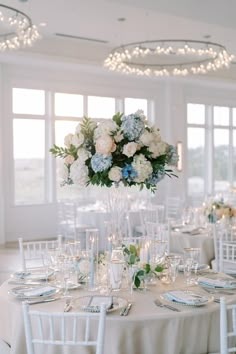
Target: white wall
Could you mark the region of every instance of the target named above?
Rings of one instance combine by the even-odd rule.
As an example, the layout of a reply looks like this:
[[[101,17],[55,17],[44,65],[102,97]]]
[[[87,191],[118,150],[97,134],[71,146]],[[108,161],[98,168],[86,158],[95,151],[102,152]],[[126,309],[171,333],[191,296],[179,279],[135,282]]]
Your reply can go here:
[[[13,206],[9,196],[12,195],[12,184],[10,176],[12,172],[12,160],[10,160],[8,151],[12,149],[11,123],[9,117],[9,111],[11,104],[9,98],[11,85],[22,87],[26,84],[36,88],[42,88],[57,89],[84,94],[135,97],[145,97],[151,99],[154,104],[154,110],[156,123],[160,128],[162,137],[170,143],[174,144],[181,139],[186,147],[186,101],[207,102],[235,104],[236,92],[236,84],[216,81],[208,81],[204,79],[187,79],[179,80],[171,79],[165,80],[157,79],[137,78],[110,73],[104,69],[71,63],[54,62],[43,59],[27,58],[25,60],[21,59],[20,62],[9,64],[5,63],[0,66],[0,80],[4,75],[4,83],[1,79],[3,93],[0,92],[0,140],[0,242],[16,240],[20,235],[28,239],[45,238],[56,234],[56,204],[18,207]],[[163,201],[167,195],[178,195],[184,199],[186,194],[185,181],[186,177],[183,170],[178,179],[166,179],[159,184],[157,195],[158,202]],[[4,170],[1,166],[2,161],[4,161]],[[5,197],[5,208],[3,208],[3,201]],[[4,104],[1,100],[4,95]],[[6,231],[4,236],[3,227]]]

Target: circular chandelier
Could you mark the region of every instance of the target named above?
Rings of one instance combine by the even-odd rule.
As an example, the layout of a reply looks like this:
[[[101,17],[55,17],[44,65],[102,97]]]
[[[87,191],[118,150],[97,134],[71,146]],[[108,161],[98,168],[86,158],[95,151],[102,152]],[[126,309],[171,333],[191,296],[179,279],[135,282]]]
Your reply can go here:
[[[175,40],[154,40],[131,43],[123,45],[114,49],[104,61],[104,66],[112,71],[116,71],[127,74],[134,74],[142,76],[175,76],[180,75],[185,76],[189,74],[205,74],[210,71],[215,71],[224,67],[228,67],[233,59],[233,55],[229,54],[224,46],[219,44],[210,42],[193,40]]]
[[[0,51],[4,51],[8,49],[17,49],[21,47],[30,46],[32,45],[34,41],[40,37],[36,26],[32,24],[31,18],[23,12],[14,8],[7,6],[3,4],[0,4]]]

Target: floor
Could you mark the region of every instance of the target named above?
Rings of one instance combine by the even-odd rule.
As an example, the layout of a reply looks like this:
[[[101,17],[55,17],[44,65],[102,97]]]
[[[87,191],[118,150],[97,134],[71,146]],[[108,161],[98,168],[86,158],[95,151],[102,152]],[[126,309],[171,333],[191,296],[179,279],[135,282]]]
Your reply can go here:
[[[0,284],[9,278],[12,273],[16,271],[20,268],[20,262],[18,244],[10,244],[5,246],[0,247]]]

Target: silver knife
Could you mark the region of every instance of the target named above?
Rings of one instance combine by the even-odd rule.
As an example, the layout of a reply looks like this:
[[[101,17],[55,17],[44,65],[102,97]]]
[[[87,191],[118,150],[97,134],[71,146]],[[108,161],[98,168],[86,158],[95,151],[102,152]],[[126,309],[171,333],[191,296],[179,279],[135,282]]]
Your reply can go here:
[[[130,310],[132,306],[132,303],[129,303],[125,309],[122,315],[123,316],[127,316],[128,315]]]
[[[60,298],[58,297],[54,298],[50,298],[41,300],[32,301],[34,300],[26,300],[27,303],[31,305],[36,304],[47,302],[51,302],[56,300]]]

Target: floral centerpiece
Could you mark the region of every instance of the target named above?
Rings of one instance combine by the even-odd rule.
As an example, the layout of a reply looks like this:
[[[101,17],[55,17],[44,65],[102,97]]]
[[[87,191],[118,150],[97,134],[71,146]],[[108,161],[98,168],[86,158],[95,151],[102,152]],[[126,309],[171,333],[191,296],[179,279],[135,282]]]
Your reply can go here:
[[[209,222],[214,223],[222,219],[222,218],[226,218],[229,219],[235,216],[236,216],[236,209],[231,206],[231,205],[224,202],[223,198],[219,200],[212,201],[206,206],[204,212],[207,217]]]
[[[62,184],[76,184],[82,186],[94,185],[111,187],[115,184],[117,186],[122,183],[125,186],[138,186],[142,189],[144,186],[154,192],[159,181],[166,175],[171,176],[175,176],[172,170],[168,166],[176,165],[178,157],[175,147],[162,140],[159,129],[148,125],[142,110],[140,110],[133,114],[125,115],[118,113],[113,116],[112,119],[98,123],[91,119],[86,117],[77,126],[74,134],[68,134],[64,140],[65,147],[60,147],[55,145],[49,150],[54,156],[62,158],[64,163],[64,179]]]

